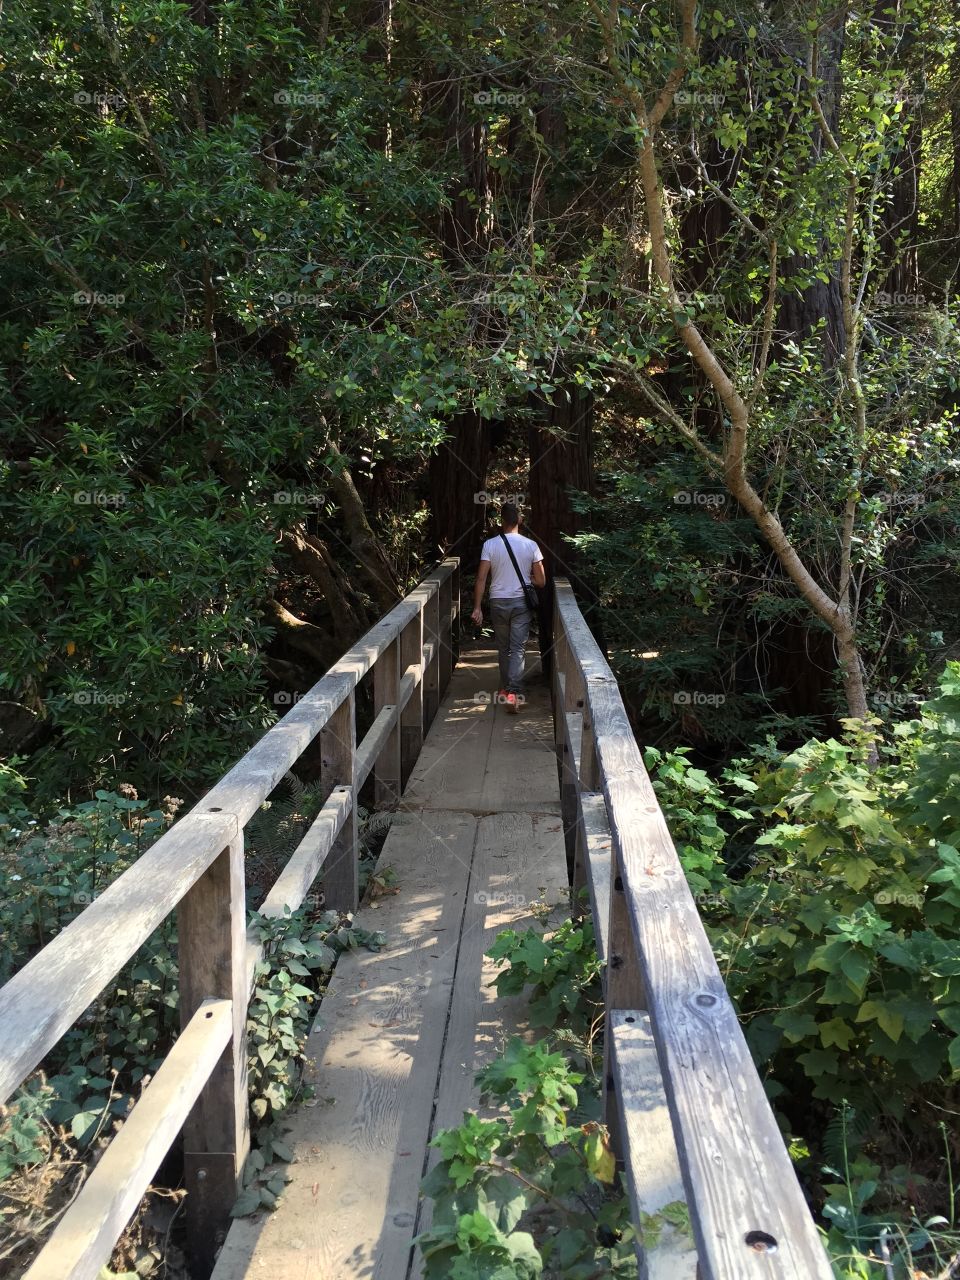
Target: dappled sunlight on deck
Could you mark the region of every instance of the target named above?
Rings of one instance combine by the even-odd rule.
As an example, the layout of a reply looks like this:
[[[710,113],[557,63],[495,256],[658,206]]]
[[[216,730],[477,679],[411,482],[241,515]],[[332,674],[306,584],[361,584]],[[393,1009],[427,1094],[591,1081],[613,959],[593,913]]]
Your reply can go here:
[[[418,1192],[431,1136],[477,1103],[474,1075],[524,1023],[523,1000],[499,1000],[491,983],[497,969],[484,955],[499,930],[533,924],[533,907],[566,903],[567,877],[549,699],[532,652],[530,700],[516,718],[495,702],[497,671],[494,653],[480,647],[463,654],[390,826],[379,864],[393,868],[400,892],[360,908],[358,926],[385,931],[387,942],[382,952],[353,951],[341,956],[308,1041],[307,1079],[316,1096],[295,1114],[290,1135],[296,1159],[289,1169],[293,1179],[274,1214],[234,1223],[215,1272],[215,1280],[372,1277],[399,1280],[418,1272],[410,1241],[427,1223]]]

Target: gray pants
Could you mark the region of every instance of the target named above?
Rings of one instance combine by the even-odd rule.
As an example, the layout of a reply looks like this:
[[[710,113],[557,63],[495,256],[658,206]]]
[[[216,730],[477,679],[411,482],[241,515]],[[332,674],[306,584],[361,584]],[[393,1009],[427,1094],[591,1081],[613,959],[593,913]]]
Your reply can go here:
[[[491,613],[494,636],[498,651],[500,678],[500,687],[517,694],[522,693],[525,649],[534,615],[523,598],[516,599],[491,600]]]

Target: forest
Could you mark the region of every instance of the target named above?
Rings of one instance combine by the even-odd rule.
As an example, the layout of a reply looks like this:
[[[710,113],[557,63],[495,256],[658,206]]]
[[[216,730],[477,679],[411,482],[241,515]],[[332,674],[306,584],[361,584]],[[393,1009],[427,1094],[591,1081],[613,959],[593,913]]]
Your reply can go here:
[[[2,8],[0,314],[0,982],[9,980],[190,807],[373,625],[445,557],[460,557],[462,647],[478,638],[467,618],[482,545],[511,501],[546,559],[538,644],[550,671],[554,582],[568,579],[612,668],[725,982],[838,1280],[947,1280],[960,1274],[960,529],[960,17],[949,0],[898,0],[857,9],[845,0],[646,0],[437,0],[16,0]],[[19,1277],[177,1034],[175,921],[169,921],[0,1111],[0,1276]],[[306,1007],[284,974],[322,975],[342,949],[383,944],[331,917],[312,962],[299,949],[318,919],[270,932],[270,988],[298,1030],[277,1058],[257,1058],[261,1143],[284,1159],[277,1123],[294,1096]],[[632,1247],[581,1239],[562,1266],[539,1238],[530,1257],[464,1234],[436,1277],[636,1276]],[[309,761],[254,819],[247,853],[248,901],[259,906],[280,849],[319,807]],[[566,925],[552,937],[574,1058],[584,1068],[599,973],[589,940]],[[177,1176],[168,1169],[152,1205],[102,1276],[188,1277],[155,1243],[171,1235]],[[392,893],[372,868],[384,831],[372,810],[360,824],[365,884]],[[519,991],[518,939],[499,945]],[[524,1068],[551,1080],[564,1070],[547,1060]]]

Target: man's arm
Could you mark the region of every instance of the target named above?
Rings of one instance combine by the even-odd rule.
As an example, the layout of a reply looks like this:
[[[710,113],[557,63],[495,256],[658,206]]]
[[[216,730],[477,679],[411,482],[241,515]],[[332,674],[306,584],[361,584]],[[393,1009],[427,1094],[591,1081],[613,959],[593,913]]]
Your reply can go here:
[[[479,566],[474,589],[474,607],[471,616],[473,621],[479,625],[483,622],[482,601],[490,569],[490,561],[481,560]]]
[[[537,561],[534,561],[531,567],[531,579],[534,586],[540,588],[545,586],[546,580],[544,563],[541,559]]]

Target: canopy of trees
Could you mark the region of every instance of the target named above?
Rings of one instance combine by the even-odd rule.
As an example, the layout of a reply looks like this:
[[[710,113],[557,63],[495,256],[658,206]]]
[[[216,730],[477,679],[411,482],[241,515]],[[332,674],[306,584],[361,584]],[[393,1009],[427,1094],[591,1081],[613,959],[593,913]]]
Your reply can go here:
[[[749,900],[776,815],[786,822],[798,770],[864,788],[884,824],[841,853],[855,861],[871,839],[888,845],[916,892],[952,863],[923,860],[958,835],[923,808],[937,749],[958,760],[949,662],[960,659],[960,343],[954,298],[960,251],[960,26],[948,0],[896,0],[889,7],[745,0],[717,10],[683,0],[624,6],[604,0],[331,3],[278,0],[27,0],[4,13],[0,364],[0,543],[6,572],[0,592],[0,830],[15,861],[25,825],[125,785],[154,801],[198,795],[442,554],[458,554],[469,575],[498,498],[517,495],[551,573],[572,578],[617,671],[640,739],[651,748],[701,890]],[[756,1025],[757,1055],[774,1065],[815,1026],[761,1020],[797,983],[781,936],[782,983],[738,968],[746,952],[730,952],[731,982]],[[907,1094],[921,1087],[885,1042],[837,1082],[823,1060],[809,1060],[824,1105],[868,1107],[864,1075],[888,1070]],[[942,1180],[938,1121],[914,1117],[925,1177]],[[948,1110],[956,1101],[957,1045],[929,1058]],[[878,863],[843,883],[876,894]],[[942,911],[934,923],[956,957],[956,926]],[[882,1156],[886,1169],[909,1162],[899,1137]],[[936,774],[941,791],[956,791],[959,766]],[[855,805],[836,819],[844,832],[864,818]],[[738,927],[720,913],[718,951]],[[945,992],[926,991],[928,1024]]]

